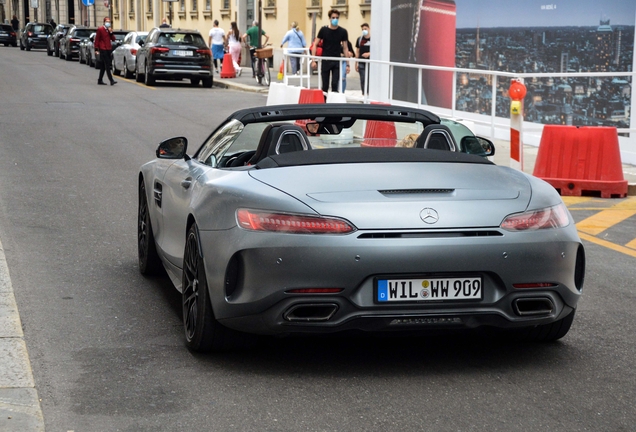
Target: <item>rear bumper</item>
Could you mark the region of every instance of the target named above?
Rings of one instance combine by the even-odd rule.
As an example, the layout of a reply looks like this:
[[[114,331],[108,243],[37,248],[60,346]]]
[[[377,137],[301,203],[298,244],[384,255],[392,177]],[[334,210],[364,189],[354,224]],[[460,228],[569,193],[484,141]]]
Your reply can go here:
[[[33,38],[28,38],[27,40],[28,46],[33,47],[31,48],[43,49],[47,48],[47,39]]]
[[[414,330],[434,327],[471,328],[482,326],[493,326],[503,328],[547,324],[568,315],[576,306],[581,294],[582,282],[575,282],[577,259],[584,251],[572,224],[566,228],[543,233],[519,234],[507,233],[501,236],[461,238],[401,239],[382,238],[364,239],[362,230],[347,236],[308,236],[246,232],[237,228],[225,231],[200,231],[201,241],[214,315],[226,326],[247,332],[267,334],[310,333],[329,333],[355,329],[369,331]],[[468,275],[482,277],[483,299],[475,301],[425,301],[410,303],[380,303],[375,301],[375,277],[434,277]],[[342,288],[340,293],[327,295],[289,294],[289,290],[299,288]],[[519,289],[512,284],[547,282],[554,284],[548,288]],[[227,275],[233,264],[238,269],[231,285]],[[235,250],[219,251],[219,244],[236,246]],[[305,308],[295,318],[292,310],[299,307]],[[519,299],[527,301],[522,309],[518,305]]]

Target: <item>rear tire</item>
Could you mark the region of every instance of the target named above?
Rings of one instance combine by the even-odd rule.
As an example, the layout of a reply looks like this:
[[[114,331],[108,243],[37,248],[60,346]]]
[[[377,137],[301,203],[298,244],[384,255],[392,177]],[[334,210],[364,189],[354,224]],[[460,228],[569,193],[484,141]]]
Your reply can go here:
[[[199,85],[200,81],[200,79],[198,78],[191,78],[190,81],[191,85],[195,87]]]
[[[135,69],[135,81],[140,83],[143,82],[143,75],[139,73],[138,66],[138,64]]]
[[[129,79],[134,77],[134,72],[131,72],[129,69],[127,64],[125,60],[124,61],[124,67],[123,69],[124,73],[124,77]]]
[[[203,258],[200,254],[199,237],[197,225],[193,223],[187,234],[184,254],[182,284],[182,298],[183,318],[187,347],[193,351],[200,352],[223,351],[238,348],[244,348],[250,346],[254,338],[253,336],[224,327],[215,319],[210,300]]]
[[[24,47],[22,44],[21,40],[20,43],[20,50],[24,51],[25,48]]]
[[[562,338],[569,332],[574,319],[576,310],[573,310],[569,315],[553,323],[518,329],[514,329],[510,335],[517,341],[528,342],[552,342]]]
[[[209,77],[207,78],[203,78],[203,87],[206,88],[211,88],[213,85],[213,77]]]
[[[116,68],[115,63],[113,58],[112,67],[112,71],[113,75],[119,76],[121,72],[121,71]]]
[[[149,72],[147,64],[146,63],[145,68],[144,81],[146,86],[151,86],[155,85],[155,80],[151,73]]]

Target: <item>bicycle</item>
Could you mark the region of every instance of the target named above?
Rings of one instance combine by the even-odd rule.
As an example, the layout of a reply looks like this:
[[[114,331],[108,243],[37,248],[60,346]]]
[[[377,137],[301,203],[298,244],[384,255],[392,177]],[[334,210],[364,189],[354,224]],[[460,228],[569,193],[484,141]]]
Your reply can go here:
[[[266,86],[269,86],[271,81],[268,58],[272,57],[273,53],[273,49],[270,44],[266,44],[263,48],[257,49],[255,51],[255,59],[252,63],[254,75],[256,80],[259,84],[263,84],[263,80]]]

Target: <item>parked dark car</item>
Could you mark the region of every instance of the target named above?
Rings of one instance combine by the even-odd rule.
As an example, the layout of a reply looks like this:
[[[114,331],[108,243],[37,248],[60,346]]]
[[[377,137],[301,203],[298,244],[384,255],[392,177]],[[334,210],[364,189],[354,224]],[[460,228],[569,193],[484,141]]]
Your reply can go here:
[[[28,23],[21,33],[20,40],[20,49],[29,51],[33,48],[40,49],[47,49],[47,38],[52,34],[53,30],[52,26],[47,23]]]
[[[191,84],[195,86],[202,82],[204,87],[211,88],[213,83],[213,76],[211,72],[211,52],[200,33],[195,30],[190,30],[163,28],[153,28],[144,42],[140,44],[141,46],[137,53],[137,60],[135,72],[137,82],[145,81],[146,85],[154,85],[156,80],[175,80],[190,79]]]
[[[96,28],[90,27],[72,27],[69,31],[60,41],[59,58],[71,61],[73,57],[79,57],[80,40],[89,38],[92,33],[96,32]]]
[[[57,58],[59,55],[59,47],[60,41],[68,32],[73,26],[68,24],[58,24],[51,34],[47,40],[47,54],[50,56],[55,55]]]
[[[113,32],[112,32],[115,36],[115,41],[112,41],[111,45],[112,47],[112,51],[113,51],[123,43],[123,41],[128,33],[130,33],[130,30],[125,30],[119,29],[121,30],[113,30]]]
[[[0,24],[0,42],[6,46],[12,45],[13,47],[17,47],[17,36],[16,32],[11,25],[5,24]]]

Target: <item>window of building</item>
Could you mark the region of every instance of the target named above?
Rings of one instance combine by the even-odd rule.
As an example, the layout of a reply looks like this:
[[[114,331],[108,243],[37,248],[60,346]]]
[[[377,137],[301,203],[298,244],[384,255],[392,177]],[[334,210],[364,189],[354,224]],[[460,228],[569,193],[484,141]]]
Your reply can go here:
[[[198,0],[192,0],[192,4],[191,11],[193,11],[194,12],[198,10],[197,7]]]
[[[185,12],[185,0],[180,0],[180,11]]]
[[[152,4],[153,0],[148,0],[148,4],[147,11],[149,14],[152,14],[153,10],[152,9]]]
[[[134,13],[134,5],[135,1],[134,0],[130,0],[129,5],[129,13]]]
[[[223,9],[230,9],[230,0],[223,0]]]

